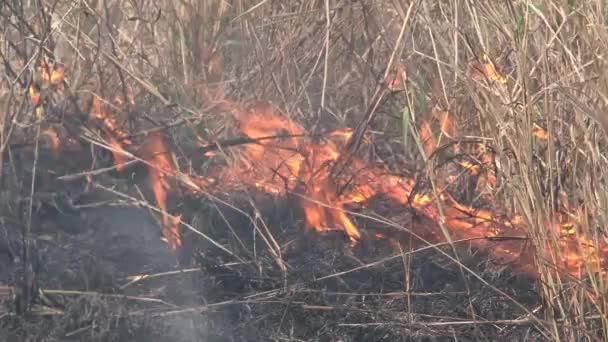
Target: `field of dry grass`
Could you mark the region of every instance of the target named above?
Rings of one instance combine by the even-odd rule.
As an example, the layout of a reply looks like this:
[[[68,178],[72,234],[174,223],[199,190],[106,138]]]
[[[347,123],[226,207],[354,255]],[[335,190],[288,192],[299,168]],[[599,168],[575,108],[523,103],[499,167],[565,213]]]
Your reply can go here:
[[[598,341],[608,336],[608,158],[608,70],[604,55],[608,48],[608,4],[599,0],[474,1],[338,0],[232,0],[182,1],[50,0],[0,3],[0,185],[0,337],[10,340],[138,340],[269,340],[284,341],[439,340]],[[310,137],[310,144],[293,143],[299,149],[310,148],[311,154],[332,154],[314,140],[335,130],[352,129],[335,162],[346,168],[364,164],[375,171],[352,170],[353,179],[412,179],[412,201],[401,201],[385,183],[373,189],[385,198],[375,201],[343,201],[354,206],[342,208],[342,196],[322,194],[341,210],[325,211],[337,222],[343,208],[364,235],[357,247],[345,240],[342,232],[310,232],[311,212],[296,191],[280,198],[254,178],[282,171],[254,159],[257,150],[237,147],[253,142],[239,139],[252,124],[234,112],[265,101],[286,115],[285,127],[271,129],[284,148],[303,135]],[[206,181],[224,167],[240,163],[244,164],[212,186]],[[150,143],[161,130],[171,158],[158,157],[160,146]],[[181,214],[181,237],[174,237],[168,213]],[[389,232],[408,233],[408,238],[383,239]],[[275,116],[260,116],[258,132]],[[471,216],[455,219],[456,212]]]

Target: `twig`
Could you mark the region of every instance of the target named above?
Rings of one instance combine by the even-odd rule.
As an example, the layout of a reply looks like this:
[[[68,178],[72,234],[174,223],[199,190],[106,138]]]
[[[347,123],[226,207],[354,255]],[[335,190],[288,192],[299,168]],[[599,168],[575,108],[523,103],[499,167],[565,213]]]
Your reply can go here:
[[[255,138],[242,137],[224,140],[208,143],[202,146],[202,149],[204,153],[220,149],[226,147],[231,147],[248,144],[261,142],[267,140],[277,140],[293,138],[316,137],[323,135],[297,134],[286,134],[284,135],[279,135],[267,136]]]
[[[121,290],[134,284],[141,282],[145,280],[153,279],[161,277],[176,275],[180,275],[193,273],[197,273],[201,272],[201,268],[191,268],[187,269],[183,269],[172,271],[163,272],[152,274],[144,274],[134,275],[127,277],[128,282],[120,286]],[[227,263],[218,266],[225,266],[223,267],[238,265],[244,263],[238,263],[235,262],[231,263]]]
[[[132,300],[140,302],[153,303],[161,304],[167,306],[171,308],[179,308],[179,306],[172,304],[160,299],[147,297],[135,296],[116,294],[109,294],[92,291],[66,290],[56,289],[40,289],[44,294],[55,295],[82,296],[97,296],[107,298]]]
[[[483,321],[457,321],[435,322],[404,323],[390,322],[364,323],[345,323],[339,324],[336,326],[345,327],[359,327],[357,328],[366,327],[393,326],[414,327],[439,327],[444,326],[448,327],[451,326],[474,325],[482,324],[487,325],[531,325],[537,322],[529,318],[524,319],[505,320]]]
[[[140,302],[151,303],[155,303],[164,305],[174,309],[180,307],[160,299],[147,297],[126,295],[118,294],[109,294],[100,292],[92,291],[69,290],[59,289],[39,289],[45,295],[52,295],[75,296],[97,296],[106,298],[121,299],[132,300]],[[10,286],[0,286],[0,297],[2,297],[3,293],[9,293],[7,294],[15,293],[14,287]]]
[[[425,297],[445,296],[449,296],[466,295],[467,293],[463,291],[453,292],[419,292],[407,291],[376,293],[369,292],[365,293],[347,292],[336,292],[321,290],[306,289],[302,289],[297,291],[297,293],[315,293],[322,294],[326,296],[346,296],[383,297],[402,297],[406,296]]]
[[[35,147],[30,192],[30,199],[27,215],[27,224],[24,226],[22,235],[23,253],[23,280],[22,289],[23,301],[22,306],[23,311],[27,316],[30,312],[31,307],[30,298],[34,280],[33,269],[31,263],[31,248],[30,244],[32,224],[34,200],[34,196],[36,185],[36,177],[39,154],[40,124],[36,125]]]
[[[324,55],[325,53],[324,67],[323,80],[321,96],[321,108],[325,108],[326,94],[327,81],[328,77],[329,64],[330,42],[330,35],[331,27],[332,23],[330,15],[330,7],[329,0],[325,0],[325,11],[326,27],[325,42]]]
[[[403,21],[400,33],[390,58],[381,82],[377,87],[370,106],[368,108],[363,118],[357,127],[354,133],[346,146],[348,151],[352,154],[357,151],[367,128],[371,122],[377,110],[384,101],[386,96],[388,93],[388,89],[384,83],[390,73],[397,51],[400,50],[401,42],[408,24],[412,10],[418,1],[412,1],[407,11],[406,17]]]
[[[131,160],[126,162],[119,165],[114,165],[110,167],[102,168],[94,170],[81,172],[57,177],[56,179],[64,181],[72,181],[76,180],[80,178],[86,178],[92,176],[96,176],[108,172],[115,170],[119,167],[124,167],[135,164],[139,161],[135,160]]]

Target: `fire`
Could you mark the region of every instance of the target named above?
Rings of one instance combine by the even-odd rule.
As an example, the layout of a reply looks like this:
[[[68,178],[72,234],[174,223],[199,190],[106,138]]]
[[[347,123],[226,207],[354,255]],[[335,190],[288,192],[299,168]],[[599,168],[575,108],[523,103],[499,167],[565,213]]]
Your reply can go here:
[[[242,133],[254,140],[274,136],[278,139],[260,140],[256,143],[246,145],[243,150],[243,162],[233,167],[229,172],[240,174],[239,179],[247,179],[246,175],[251,175],[251,183],[263,191],[279,194],[289,191],[297,192],[302,196],[301,204],[310,228],[320,232],[325,231],[331,227],[341,227],[353,242],[358,241],[361,237],[360,232],[344,211],[342,202],[338,198],[336,185],[330,177],[331,167],[340,156],[338,145],[330,139],[322,142],[316,142],[304,135],[305,131],[301,126],[283,116],[268,103],[258,103],[249,111],[236,111],[235,118],[239,124]],[[345,141],[353,134],[351,130],[334,131],[327,137]]]
[[[173,153],[169,149],[163,136],[158,130],[149,134],[140,146],[135,146],[128,133],[121,128],[110,105],[98,97],[94,97],[91,118],[100,122],[114,157],[115,168],[119,171],[125,171],[131,154],[140,159],[146,163],[150,186],[154,194],[155,200],[161,212],[162,234],[169,245],[174,251],[182,246],[180,227],[183,215],[171,215],[168,211],[167,199],[169,195],[177,191],[175,179],[191,193],[197,193],[201,188],[205,188],[213,183],[213,179],[207,179],[203,177],[186,175],[179,173],[176,165]],[[113,99],[116,107],[126,104],[120,95]],[[130,92],[128,98],[129,109],[133,110],[136,102]],[[134,152],[130,153],[129,148]]]
[[[170,177],[175,177],[177,169],[172,154],[167,147],[163,137],[160,132],[156,131],[148,135],[146,140],[136,150],[135,155],[140,158],[146,163],[150,185],[154,194],[156,202],[161,212],[162,232],[165,239],[172,249],[178,249],[182,244],[180,234],[181,215],[173,216],[168,213],[167,199],[169,194],[177,190],[171,185]],[[133,145],[128,133],[122,129],[114,117],[111,106],[96,95],[93,99],[93,105],[91,113],[92,118],[100,122],[107,138],[114,158],[115,166],[118,171],[124,171],[129,160],[129,153],[127,149]],[[206,186],[210,184],[203,179],[182,177],[185,183],[196,188],[202,185]],[[116,106],[124,105],[125,101],[118,95],[113,101]],[[132,111],[135,104],[134,99],[129,92],[128,103]]]
[[[36,86],[33,84],[31,84],[29,90],[29,94],[31,101],[34,106],[38,106],[40,103],[40,93]]]
[[[176,249],[181,246],[181,239],[179,229],[181,221],[181,215],[173,216],[167,213],[167,195],[174,190],[168,181],[167,175],[175,175],[176,167],[162,137],[159,133],[152,133],[136,152],[148,165],[150,184],[155,196],[156,201],[162,213],[162,228],[163,234],[171,248]],[[115,166],[118,171],[124,171],[130,155],[127,149],[133,145],[128,133],[122,129],[115,118],[116,112],[112,109],[125,105],[126,101],[120,95],[115,97],[113,103],[109,103],[94,95],[90,118],[100,123],[101,127],[108,142],[114,158]],[[47,58],[43,58],[38,69],[39,82],[31,84],[28,90],[31,101],[36,108],[36,112],[40,118],[42,111],[40,89],[45,89],[51,86],[61,86],[65,78],[65,68],[58,64],[51,66]],[[41,131],[41,135],[49,140],[50,146],[56,155],[62,150],[62,142],[58,133],[55,128],[51,127]],[[192,184],[194,188],[210,183],[201,178],[195,178],[191,179],[186,177],[181,180],[189,180],[183,183]],[[134,109],[135,103],[133,95],[130,91],[126,96],[130,110]],[[66,143],[72,143],[69,139]]]
[[[138,152],[142,159],[146,161],[148,167],[149,179],[151,187],[154,193],[157,205],[161,211],[163,235],[172,249],[177,249],[182,245],[179,226],[181,222],[181,216],[172,217],[168,213],[167,200],[168,194],[175,190],[169,177],[175,175],[176,171],[176,167],[172,154],[167,147],[163,137],[158,131],[148,135],[148,138],[142,145]]]
[[[279,196],[288,193],[296,193],[309,228],[319,233],[341,228],[354,246],[364,236],[352,219],[347,215],[346,206],[353,204],[363,205],[375,196],[384,196],[403,206],[411,208],[432,222],[445,225],[453,239],[470,239],[474,246],[489,249],[496,257],[522,260],[524,269],[530,270],[535,261],[531,255],[520,256],[517,242],[495,242],[494,238],[520,236],[519,242],[526,237],[527,231],[522,217],[508,214],[500,216],[486,210],[478,210],[459,203],[442,190],[437,194],[415,192],[416,179],[391,174],[358,158],[345,158],[345,144],[353,133],[350,129],[328,132],[321,138],[314,138],[307,135],[302,127],[267,103],[257,103],[248,111],[234,110],[234,117],[241,132],[254,142],[242,145],[240,159],[234,162],[217,177],[219,184],[240,182]],[[171,152],[161,133],[152,133],[135,153],[148,164],[150,184],[161,212],[163,235],[172,249],[181,247],[180,229],[181,217],[168,214],[167,198],[177,191],[173,178],[178,178],[191,191],[209,186],[216,180],[195,176],[179,175]],[[559,237],[558,243],[561,259],[547,261],[569,275],[580,277],[586,261],[592,265],[595,271],[601,271],[606,264],[590,239],[576,233],[575,226],[561,217],[559,222],[546,223],[547,229],[552,229]],[[486,171],[487,166],[493,164],[493,155],[480,145],[477,151],[478,162],[459,162],[462,167],[480,178],[485,177],[487,185],[494,186],[496,181],[493,173]],[[93,111],[95,117],[103,122],[114,143],[121,146],[131,145],[129,138],[106,113],[98,102]],[[427,122],[422,122],[420,133],[427,153],[433,153],[438,145]],[[446,112],[438,117],[441,131],[456,134]],[[544,250],[550,250],[556,246],[548,242]],[[601,252],[608,254],[608,248],[602,245]],[[373,234],[371,238],[381,238],[384,234]],[[117,157],[116,164],[124,162]],[[441,235],[434,234],[440,240]]]
[[[539,126],[535,124],[532,130],[532,134],[538,139],[544,141],[548,140],[549,136],[547,131]]]
[[[100,97],[95,96],[93,100],[93,109],[91,114],[94,119],[101,121],[105,129],[113,136],[117,139],[121,140],[123,144],[130,145],[132,144],[128,134],[120,128],[118,123],[113,117],[110,110],[110,106],[106,103]]]
[[[238,172],[241,180],[257,187],[261,190],[279,194],[289,191],[299,193],[302,198],[301,203],[308,225],[320,233],[338,225],[354,244],[364,236],[346,213],[345,206],[354,203],[363,204],[375,196],[382,195],[404,206],[412,208],[431,221],[443,224],[454,238],[470,238],[473,244],[482,248],[488,248],[497,257],[514,259],[523,257],[517,255],[518,247],[528,234],[522,217],[510,214],[497,215],[487,210],[478,210],[459,203],[447,193],[441,192],[436,196],[429,193],[418,193],[414,191],[416,182],[414,178],[392,175],[359,159],[352,158],[347,162],[348,170],[337,176],[332,172],[342,157],[344,140],[337,142],[329,138],[348,137],[351,131],[329,132],[326,141],[320,142],[304,136],[304,129],[266,104],[258,105],[248,112],[240,112],[235,116],[243,133],[251,138],[287,135],[291,137],[261,141],[244,147],[243,161],[232,166],[231,172]],[[592,265],[595,271],[601,271],[606,265],[591,239],[581,236],[575,236],[573,225],[563,219],[555,223],[545,222],[546,229],[553,229],[559,237],[558,249],[563,260],[548,260],[566,274],[580,277],[585,261]],[[481,178],[483,175],[487,186],[493,186],[497,183],[494,173],[486,170],[493,162],[493,155],[481,144],[477,152],[478,163],[460,162],[461,166]],[[421,137],[425,145],[425,152],[432,153],[437,146],[429,124],[422,122]],[[439,117],[442,132],[455,134],[446,112]],[[514,241],[499,243],[495,239],[503,237],[517,237]],[[523,262],[525,268],[535,263],[530,254]],[[353,184],[338,195],[338,189],[348,181]],[[556,247],[547,241],[546,251]],[[601,253],[608,253],[608,247],[602,246]]]
[[[51,66],[47,57],[46,59],[46,55],[41,61],[38,71],[41,78],[42,84],[45,88],[51,85],[59,85],[64,81],[65,77],[65,67],[59,64]]]
[[[115,162],[116,168],[119,171],[123,171],[128,160],[127,153],[124,146],[132,145],[132,141],[129,139],[129,135],[120,128],[116,120],[111,115],[110,107],[99,97],[95,96],[93,99],[93,106],[91,114],[92,118],[98,120],[102,125],[106,134],[106,138],[108,139]]]
[[[231,110],[241,133],[254,141],[240,146],[240,157],[226,169],[210,178],[182,174],[163,135],[158,131],[148,134],[142,145],[136,146],[128,133],[122,129],[110,104],[94,96],[91,118],[99,123],[111,147],[117,169],[122,172],[131,156],[141,159],[147,165],[150,185],[156,202],[161,211],[162,233],[171,248],[178,249],[182,244],[180,233],[182,216],[169,213],[168,197],[178,192],[178,185],[195,194],[215,183],[232,185],[238,182],[278,196],[289,193],[296,194],[309,228],[317,232],[322,232],[332,229],[342,229],[353,245],[365,236],[347,213],[347,206],[356,204],[362,207],[374,197],[382,196],[401,206],[412,209],[433,225],[446,228],[453,239],[470,239],[472,245],[486,249],[499,258],[519,259],[526,269],[537,262],[532,255],[518,255],[523,240],[527,239],[529,230],[523,218],[506,210],[500,215],[488,210],[479,210],[458,202],[442,187],[435,192],[418,192],[416,177],[391,174],[380,167],[347,153],[346,144],[353,134],[351,129],[337,130],[313,137],[307,134],[303,127],[267,103],[257,103],[247,111],[241,110],[230,104],[225,107]],[[580,278],[587,264],[596,272],[605,272],[608,247],[581,232],[575,215],[556,215],[554,222],[543,222],[538,229],[545,229],[548,236],[556,236],[555,241],[543,241],[542,251],[548,262],[564,273]],[[478,144],[472,161],[460,161],[460,166],[486,186],[496,186],[496,176],[490,166],[494,165],[494,156],[482,144]],[[433,134],[430,122],[422,120],[419,133],[425,153],[429,156],[436,151],[440,142]],[[433,116],[439,123],[441,133],[451,139],[457,136],[453,118],[448,111],[435,110]],[[501,83],[505,80],[503,75],[499,74],[492,62],[484,56],[485,77]],[[50,72],[48,66],[43,71],[43,82],[54,85],[65,77],[63,69]],[[50,128],[41,133],[49,139],[53,149],[58,152],[62,146],[59,135]],[[117,97],[113,100],[116,107],[127,104],[134,108],[135,100],[130,94],[127,100]],[[29,89],[32,102],[37,105],[41,99],[37,88],[33,87]],[[546,138],[546,132],[536,129],[533,133],[541,140]],[[393,238],[381,233],[371,233],[370,238]],[[510,241],[498,241],[507,237],[519,237]],[[436,239],[442,239],[442,234],[435,234]],[[445,175],[448,180],[454,175]],[[435,233],[444,231],[435,228]]]
[[[538,273],[538,264],[546,264],[569,276],[580,279],[586,275],[588,266],[592,272],[605,273],[607,268],[608,245],[585,233],[582,215],[564,213],[572,208],[566,204],[550,221],[531,223],[522,217],[501,207],[501,214],[494,210],[482,210],[457,202],[444,187],[445,180],[452,185],[457,178],[451,170],[439,176],[439,188],[433,192],[419,190],[417,177],[393,174],[370,162],[348,154],[344,146],[353,135],[351,128],[326,132],[321,137],[308,135],[303,127],[267,103],[258,103],[248,111],[235,110],[233,114],[241,133],[256,141],[240,147],[241,158],[210,178],[182,174],[172,152],[160,131],[149,133],[141,144],[135,143],[117,118],[116,107],[135,107],[135,98],[129,93],[126,99],[118,95],[109,102],[94,96],[90,118],[98,122],[109,145],[118,171],[125,171],[131,158],[143,160],[148,170],[148,179],[156,204],[160,210],[160,223],[164,239],[173,251],[182,247],[180,227],[184,219],[182,215],[171,213],[170,198],[184,188],[194,194],[215,184],[234,186],[237,182],[277,196],[295,194],[310,230],[317,232],[340,229],[353,245],[366,238],[387,240],[394,249],[401,250],[402,245],[392,234],[373,232],[368,236],[346,212],[350,207],[365,207],[373,197],[384,197],[421,217],[423,224],[410,228],[433,242],[444,242],[446,230],[452,240],[466,240],[475,247],[489,251],[493,257],[514,263],[533,276]],[[469,159],[457,161],[456,169],[477,179],[477,188],[495,188],[497,184],[494,155],[480,143],[466,153]],[[457,135],[454,117],[449,111],[435,109],[432,114],[441,134],[434,135],[430,121],[421,120],[419,133],[426,156],[430,157],[443,144],[444,136],[453,142]],[[66,73],[62,68],[52,70],[45,64],[42,70],[42,84],[32,84],[28,91],[37,113],[43,113],[44,96],[39,93],[50,85],[61,85]],[[63,153],[66,143],[56,129],[52,127],[41,131],[55,154]],[[484,55],[484,63],[479,66],[485,78],[498,83],[506,82],[505,76],[499,73],[492,62]],[[525,250],[532,229],[546,233],[535,241],[536,251]],[[551,137],[547,131],[536,125],[531,132],[537,140],[546,141]],[[400,80],[395,76],[388,85],[394,91],[400,90],[407,76],[403,73]],[[455,149],[463,147],[456,143]],[[207,157],[214,158],[210,151]]]
[[[257,181],[260,187],[268,186],[278,189],[285,187],[289,190],[293,190],[296,185],[296,181],[304,161],[304,157],[300,152],[300,140],[304,133],[304,129],[286,118],[274,114],[273,108],[268,104],[259,104],[249,112],[237,111],[234,117],[240,125],[241,132],[253,139],[259,139],[258,143],[248,144],[244,152],[243,162],[255,162],[263,161],[265,165],[250,166],[242,165],[242,170],[249,168],[249,171],[258,174]],[[278,139],[262,139],[274,136]]]
[[[478,81],[487,80],[491,82],[495,82],[501,84],[507,84],[507,77],[503,74],[492,60],[487,54],[483,53],[480,60],[475,60],[470,63],[468,71],[471,78]]]
[[[46,89],[53,86],[57,90],[61,91],[63,83],[65,79],[65,66],[58,64],[51,65],[47,57],[45,55],[42,59],[37,69],[38,72],[33,79],[28,91],[32,104],[36,107],[37,115],[41,118],[40,111],[42,110],[41,106],[41,95],[40,93],[41,89]]]

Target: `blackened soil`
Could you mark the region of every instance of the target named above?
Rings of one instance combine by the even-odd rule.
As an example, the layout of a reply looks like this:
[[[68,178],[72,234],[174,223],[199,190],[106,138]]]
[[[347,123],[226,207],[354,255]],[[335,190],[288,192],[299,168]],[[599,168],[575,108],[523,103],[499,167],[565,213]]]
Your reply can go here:
[[[459,258],[466,268],[460,267],[442,253],[453,253],[449,248],[440,251],[402,239],[401,248],[385,239],[368,239],[353,248],[339,231],[319,234],[306,231],[300,213],[291,201],[258,194],[252,202],[244,200],[223,204],[204,199],[190,199],[172,205],[198,233],[184,229],[184,250],[174,254],[161,239],[159,224],[151,213],[104,191],[89,187],[87,195],[75,196],[84,186],[53,184],[42,189],[60,196],[38,194],[31,227],[31,271],[34,276],[30,316],[25,316],[19,311],[25,298],[22,294],[24,209],[8,190],[4,195],[0,235],[0,341],[405,341],[542,340],[534,324],[510,324],[504,321],[519,319],[540,305],[535,282],[511,272],[509,267],[490,263],[487,256],[466,246],[458,246]],[[143,185],[143,194],[127,179],[94,179],[138,199],[153,199]],[[376,232],[390,233],[390,229],[359,219],[357,223],[371,237]],[[246,194],[231,194],[223,200],[246,199]],[[399,222],[408,222],[407,213],[397,213]],[[202,235],[227,249],[229,253],[220,249]],[[41,173],[49,180],[57,175]],[[146,279],[133,278],[139,275],[149,275]]]

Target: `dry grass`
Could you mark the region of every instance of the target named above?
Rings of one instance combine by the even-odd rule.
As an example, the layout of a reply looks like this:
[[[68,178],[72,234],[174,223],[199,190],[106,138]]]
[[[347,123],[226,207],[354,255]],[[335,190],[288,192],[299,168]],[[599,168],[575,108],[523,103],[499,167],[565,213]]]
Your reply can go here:
[[[579,208],[578,233],[592,236],[597,244],[608,243],[608,200],[606,147],[608,136],[608,73],[604,55],[608,48],[608,6],[602,1],[515,1],[507,2],[443,1],[266,1],[252,0],[174,1],[13,1],[0,5],[2,80],[0,84],[0,172],[6,190],[33,196],[38,183],[17,184],[4,169],[13,167],[11,144],[38,141],[39,130],[51,124],[74,125],[67,113],[86,113],[92,93],[109,100],[133,91],[136,107],[121,107],[119,120],[135,134],[158,126],[169,128],[183,169],[193,167],[190,154],[197,142],[229,137],[231,124],[220,106],[223,99],[239,102],[267,99],[286,111],[293,119],[304,124],[310,133],[348,126],[365,128],[365,134],[383,149],[378,155],[389,167],[405,167],[428,174],[432,184],[437,178],[433,165],[441,162],[424,154],[420,137],[421,122],[430,118],[434,107],[448,109],[457,126],[457,138],[482,137],[495,152],[498,185],[489,191],[497,203],[523,216],[537,254],[534,259],[539,273],[538,288],[544,307],[514,324],[530,324],[549,340],[581,341],[608,335],[607,278],[582,269],[585,281],[563,277],[545,261],[559,260],[556,235],[544,225],[562,205]],[[52,56],[67,67],[67,86],[61,95],[43,90],[51,108],[39,119],[28,103],[27,90],[33,68],[43,55]],[[486,53],[507,76],[507,85],[475,80],[469,62]],[[398,64],[407,66],[405,91],[391,92],[376,106],[381,79]],[[31,238],[32,202],[26,201],[29,206],[22,218],[24,242]],[[532,134],[536,125],[545,128],[549,135],[547,142],[538,142]],[[259,229],[269,249],[279,249],[260,223]],[[479,320],[471,303],[470,322]],[[28,263],[29,247],[23,257]],[[416,312],[407,312],[415,320]]]

